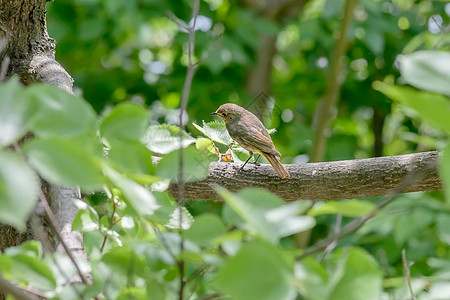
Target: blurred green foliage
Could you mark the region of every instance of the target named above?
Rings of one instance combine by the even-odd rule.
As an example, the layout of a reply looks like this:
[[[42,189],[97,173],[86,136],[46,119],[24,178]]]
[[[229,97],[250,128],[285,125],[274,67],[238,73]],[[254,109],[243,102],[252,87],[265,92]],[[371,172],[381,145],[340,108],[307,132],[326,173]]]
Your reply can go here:
[[[221,125],[208,116],[223,102],[234,102],[250,108],[257,102],[250,94],[246,82],[249,71],[258,61],[257,53],[263,36],[276,35],[275,51],[271,64],[271,105],[267,106],[266,127],[278,129],[271,135],[285,162],[303,163],[311,146],[312,122],[317,103],[324,91],[333,45],[339,34],[339,22],[344,6],[344,0],[308,0],[301,12],[282,19],[272,19],[258,7],[236,1],[210,0],[202,1],[197,26],[195,60],[201,64],[193,83],[188,109],[187,133],[177,128],[179,101],[186,71],[187,55],[187,34],[180,29],[174,16],[189,22],[192,1],[163,1],[59,0],[48,4],[48,30],[57,41],[57,58],[75,79],[76,97],[44,84],[23,88],[15,78],[0,86],[0,221],[22,230],[38,198],[40,176],[51,183],[81,187],[86,197],[73,201],[79,210],[72,229],[82,231],[89,260],[78,263],[92,274],[93,285],[67,284],[77,272],[65,254],[43,253],[41,243],[32,241],[6,250],[0,257],[0,271],[5,278],[19,284],[32,286],[52,299],[104,298],[109,299],[176,299],[180,283],[180,261],[184,262],[186,285],[185,299],[228,295],[235,299],[404,299],[409,297],[401,256],[404,248],[410,263],[412,288],[419,299],[448,299],[450,287],[450,172],[448,75],[450,35],[442,33],[448,25],[450,3],[443,1],[394,0],[390,1],[361,0],[355,11],[352,23],[337,117],[332,124],[327,156],[329,160],[360,158],[384,154],[392,155],[430,149],[444,150],[439,168],[446,192],[402,194],[357,231],[339,240],[323,253],[302,257],[302,250],[295,249],[292,235],[312,228],[311,245],[337,231],[356,217],[365,216],[374,209],[378,197],[313,204],[302,200],[287,204],[267,191],[247,189],[235,194],[216,186],[225,203],[190,201],[181,209],[165,190],[169,183],[179,181],[179,135],[183,136],[184,181],[203,179],[209,163],[231,146],[236,162],[238,151]],[[16,145],[28,131],[34,135],[22,145]],[[163,157],[155,167],[150,156],[155,154]]]
[[[202,120],[211,121],[209,113],[225,102],[233,102],[252,109],[254,99],[246,86],[249,69],[259,62],[256,54],[265,35],[276,35],[275,53],[272,62],[272,86],[261,86],[261,91],[270,90],[276,106],[267,112],[271,116],[265,126],[279,130],[273,137],[286,162],[304,162],[305,158],[298,155],[310,152],[312,134],[311,123],[317,103],[324,93],[327,73],[344,6],[344,0],[308,0],[301,13],[275,21],[251,6],[245,6],[238,1],[210,0],[201,3],[196,36],[196,59],[202,62],[194,81],[188,107],[189,120],[200,124]],[[59,0],[48,5],[48,31],[57,41],[57,58],[75,79],[75,85],[97,112],[123,101],[143,102],[149,107],[152,123],[177,123],[177,112],[187,61],[187,33],[177,29],[177,24],[168,17],[169,11],[188,23],[190,17],[191,1],[111,1],[101,0],[89,1]],[[345,58],[345,79],[343,83],[337,118],[334,122],[326,160],[372,157],[374,155],[408,153],[417,143],[418,125],[409,120],[396,117],[397,107],[371,87],[372,81],[388,79],[393,81],[400,76],[394,63],[397,55],[438,46],[443,50],[448,49],[449,37],[442,34],[439,28],[448,23],[448,4],[444,1],[391,1],[361,0],[354,13],[354,20],[349,33],[350,45]],[[384,122],[388,123],[387,133],[380,132]],[[195,132],[192,127],[188,122],[188,130]]]

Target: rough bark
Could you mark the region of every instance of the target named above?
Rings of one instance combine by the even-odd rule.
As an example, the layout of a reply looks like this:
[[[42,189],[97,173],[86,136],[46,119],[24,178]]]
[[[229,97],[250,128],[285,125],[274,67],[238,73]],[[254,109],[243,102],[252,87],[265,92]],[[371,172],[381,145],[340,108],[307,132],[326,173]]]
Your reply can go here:
[[[436,165],[440,153],[435,151],[396,156],[328,162],[303,164],[299,165],[284,165],[291,177],[287,179],[280,179],[270,165],[247,165],[240,173],[236,173],[242,164],[211,162],[208,177],[204,180],[186,184],[184,193],[186,199],[205,200],[221,200],[213,188],[216,184],[235,192],[248,187],[254,187],[267,189],[287,201],[292,201],[300,199],[307,200],[326,200],[349,199],[359,197],[384,195],[396,187],[410,174],[422,178],[401,192],[429,191],[442,189]],[[174,196],[177,192],[177,185],[170,185],[169,192]]]
[[[0,55],[1,61],[9,61],[9,65],[6,78],[17,75],[26,86],[38,82],[53,84],[64,90],[72,93],[73,79],[55,59],[55,41],[48,36],[46,24],[46,0],[0,0],[0,38],[6,41],[6,45],[1,51]],[[54,213],[59,223],[58,226],[65,241],[75,251],[75,255],[86,257],[84,251],[80,251],[83,247],[82,236],[80,232],[71,232],[70,227],[77,210],[70,199],[79,197],[76,190],[62,187],[50,186],[49,193]]]

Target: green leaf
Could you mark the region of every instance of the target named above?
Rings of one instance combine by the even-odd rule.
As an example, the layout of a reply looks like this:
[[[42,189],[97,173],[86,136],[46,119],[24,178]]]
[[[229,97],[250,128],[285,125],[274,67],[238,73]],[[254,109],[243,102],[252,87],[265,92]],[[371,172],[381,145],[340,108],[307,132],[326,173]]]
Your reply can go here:
[[[147,299],[166,299],[166,287],[156,280],[152,279],[151,280],[147,280]]]
[[[174,211],[177,206],[177,201],[171,197],[169,193],[167,192],[153,192],[158,204],[161,206],[157,209],[152,217],[152,220],[154,220],[160,224],[164,224],[169,223],[171,213]]]
[[[299,283],[299,292],[303,295],[305,299],[316,300],[320,300],[327,299],[327,291],[324,287],[328,284],[328,274],[325,268],[315,259],[311,257],[307,257],[298,262],[295,266],[295,276]]]
[[[45,85],[37,84],[26,89],[25,92],[34,100],[38,102],[39,108],[32,130],[37,136],[46,137],[51,137],[55,136],[62,137],[72,137],[90,131],[95,131],[97,128],[97,118],[96,114],[90,105],[86,101],[55,86],[51,85]]]
[[[14,78],[0,85],[0,133],[0,148],[11,144],[22,138],[31,127],[34,120],[36,109],[37,111],[37,103],[31,99],[28,95],[24,93],[17,78],[15,76]]]
[[[237,194],[232,193],[225,189],[216,186],[216,190],[224,200],[243,220],[249,224],[251,229],[257,234],[267,240],[273,243],[278,242],[277,232],[264,217],[265,212],[273,208],[282,203],[280,199],[274,195],[264,190],[246,189]]]
[[[440,158],[439,167],[439,171],[441,179],[442,179],[445,196],[447,203],[450,203],[450,142],[444,149]]]
[[[302,232],[312,228],[317,224],[314,218],[310,216],[299,216],[298,214],[303,210],[303,206],[301,201],[297,201],[279,206],[270,210],[266,212],[264,216],[267,221],[273,225],[277,232],[277,236],[281,238],[292,235],[296,233]]]
[[[108,155],[111,161],[117,168],[123,172],[135,174],[153,174],[152,154],[144,145],[139,142],[131,141],[126,142],[115,142],[111,144],[111,148],[108,153]]]
[[[184,235],[186,238],[200,245],[208,245],[212,244],[213,240],[221,236],[226,233],[226,229],[221,219],[217,215],[206,213],[196,217],[190,229],[185,232]]]
[[[397,58],[400,64],[400,73],[406,82],[417,88],[427,90],[432,92],[441,93],[446,95],[450,95],[450,53],[441,51],[419,51],[414,53],[405,55],[399,55]]]
[[[116,299],[119,300],[128,300],[132,299],[135,300],[145,300],[149,299],[147,295],[146,289],[144,288],[131,287],[129,288],[124,289]]]
[[[402,215],[398,217],[395,223],[394,232],[394,239],[398,245],[402,245],[406,242],[411,238],[416,236],[418,232],[420,232],[434,221],[435,217],[434,213],[427,209],[419,207],[415,207],[411,213],[406,215]]]
[[[226,263],[220,270],[215,280],[218,287],[233,299],[238,300],[258,299],[259,300],[272,300],[295,299],[296,295],[293,277],[293,262],[285,257],[285,256],[279,249],[272,245],[261,241],[253,241],[243,245],[239,252],[233,257],[229,259]]]
[[[83,201],[77,199],[73,199],[74,203],[77,207],[78,211],[72,223],[72,230],[76,230],[84,232],[87,232],[99,229],[99,217],[97,211]]]
[[[357,217],[364,216],[371,212],[375,208],[374,204],[370,202],[357,199],[352,199],[350,200],[332,201],[322,202],[316,203],[312,209],[308,213],[309,216],[315,217],[319,215],[328,214],[340,214],[347,217]]]
[[[147,111],[139,105],[127,102],[124,102],[114,107],[110,113],[101,120],[100,127],[100,131],[101,135],[109,144],[114,141],[139,141],[143,135],[148,125],[149,119],[149,115]]]
[[[180,229],[186,230],[190,228],[194,220],[193,216],[190,213],[183,205],[181,208],[181,221],[180,218],[180,206],[179,206],[175,208],[175,209],[170,215],[169,221],[165,226],[172,229]]]
[[[73,186],[79,186],[84,190],[88,191],[93,190],[100,189],[104,183],[100,167],[99,159],[89,153],[81,146],[71,141],[58,138],[45,138],[41,139],[36,139],[29,142],[24,145],[24,152],[27,157],[29,162],[40,174],[44,178],[48,181],[55,184]]]
[[[132,180],[125,177],[118,172],[112,168],[105,164],[103,168],[106,176],[110,179],[113,184],[121,190],[128,202],[137,213],[141,215],[152,215],[155,210],[159,208],[155,198],[149,190],[138,184]]]
[[[382,272],[374,259],[368,254],[365,251],[358,248],[352,248],[339,259],[338,267],[337,268],[330,280],[330,293],[328,299],[339,300],[359,300],[363,299],[368,300],[379,300],[383,290],[382,281],[383,277]]]
[[[38,195],[40,187],[40,180],[33,170],[19,157],[15,154],[8,151],[0,151],[0,222],[11,225],[20,230],[25,229],[26,222],[29,215],[33,209],[38,199]]]
[[[40,242],[36,241],[28,241],[15,247],[6,248],[4,251],[5,254],[11,257],[21,254],[21,255],[25,255],[31,257],[37,258],[41,258],[42,254],[42,246]]]
[[[171,152],[180,148],[180,128],[174,125],[165,124],[163,125],[151,126],[147,131],[142,139],[147,148],[153,152],[161,154],[166,154]],[[196,141],[196,140],[184,131],[183,130],[182,137],[182,149],[190,145]]]
[[[427,92],[418,91],[412,88],[406,87],[394,86],[379,81],[373,82],[373,88],[383,93],[392,99],[416,111],[423,121],[434,127],[450,132],[450,118],[448,117],[450,114],[450,101],[444,96]]]
[[[224,122],[207,122],[202,121],[203,123],[203,127],[201,127],[197,124],[193,123],[194,126],[206,136],[215,142],[217,142],[229,146],[233,141],[228,132],[226,128],[226,126]]]
[[[197,149],[206,155],[216,155],[217,151],[213,141],[207,138],[198,138],[195,144]]]
[[[439,239],[444,243],[445,243],[450,246],[450,219],[448,215],[449,214],[445,214],[441,213],[442,214],[438,214],[436,223],[438,235]]]
[[[54,290],[56,286],[56,281],[49,267],[44,263],[39,258],[30,256],[23,254],[17,254],[10,257],[4,257],[0,264],[0,269],[4,275],[5,275],[9,278],[17,279],[22,281],[27,284],[30,284],[34,287],[43,290]],[[11,267],[6,269],[5,266],[9,265],[9,263]],[[9,262],[4,261],[8,260]]]
[[[192,182],[202,180],[208,175],[210,159],[202,153],[193,147],[189,147],[183,150],[183,180],[186,182]],[[179,173],[180,150],[176,150],[164,156],[158,163],[156,167],[156,175],[165,178],[170,179],[175,182],[178,179]]]
[[[136,256],[134,254],[128,247],[118,247],[114,248],[103,256],[101,260],[112,270],[122,275],[128,275],[131,265],[135,263]]]
[[[281,199],[267,191],[258,189],[245,189],[236,194],[234,194],[220,187],[216,187],[216,190],[225,201],[250,227],[256,234],[270,242],[277,243],[280,238],[296,233],[307,230],[315,226],[315,219],[309,216],[298,216],[298,214],[303,208],[301,203],[292,203],[283,205],[284,203]],[[233,216],[228,213],[228,219],[240,225]]]

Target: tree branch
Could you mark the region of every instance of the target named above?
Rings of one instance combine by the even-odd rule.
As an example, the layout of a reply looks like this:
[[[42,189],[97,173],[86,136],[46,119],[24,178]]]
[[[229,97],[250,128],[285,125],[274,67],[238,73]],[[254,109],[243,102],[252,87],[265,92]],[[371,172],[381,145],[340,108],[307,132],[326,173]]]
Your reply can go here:
[[[55,41],[48,36],[46,20],[46,6],[47,0],[17,0],[15,1],[0,1],[0,37],[5,37],[6,44],[0,55],[0,59],[7,56],[10,62],[6,77],[10,77],[15,74],[19,75],[21,80],[26,86],[38,82],[55,85],[72,94],[73,79],[67,72],[55,59]],[[72,222],[78,210],[72,202],[72,198],[80,198],[80,194],[76,189],[51,185],[49,193],[52,209],[55,215],[57,226],[60,230],[61,239],[74,256],[78,257],[87,258],[84,248],[81,232],[72,232],[71,227]],[[62,251],[61,244],[57,250]]]
[[[442,189],[436,166],[440,154],[436,151],[395,156],[316,163],[285,166],[291,177],[286,179],[280,179],[270,165],[249,165],[238,173],[236,173],[242,164],[216,162],[210,164],[209,174],[206,179],[196,182],[185,184],[184,194],[186,199],[207,200],[221,200],[212,188],[216,183],[234,192],[249,187],[265,188],[287,201],[292,201],[300,199],[311,200],[326,200],[349,199],[359,197],[384,195],[402,183],[408,172],[424,172],[423,177],[401,191],[404,192],[428,191]],[[178,191],[177,185],[169,185],[169,191],[175,198]]]
[[[39,299],[39,298],[24,291],[18,287],[14,285],[8,281],[2,276],[0,274],[0,291],[11,295],[16,298],[14,299],[23,300],[35,300]]]

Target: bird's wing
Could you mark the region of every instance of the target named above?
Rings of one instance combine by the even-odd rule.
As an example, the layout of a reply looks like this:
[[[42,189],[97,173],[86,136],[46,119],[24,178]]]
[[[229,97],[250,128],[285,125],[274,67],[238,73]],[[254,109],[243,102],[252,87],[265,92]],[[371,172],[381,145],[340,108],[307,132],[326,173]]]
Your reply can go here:
[[[272,141],[265,128],[261,129],[259,128],[251,127],[248,131],[248,135],[246,135],[245,142],[249,146],[253,148],[257,149],[263,152],[269,153],[279,157],[281,156],[279,152],[276,150]]]

